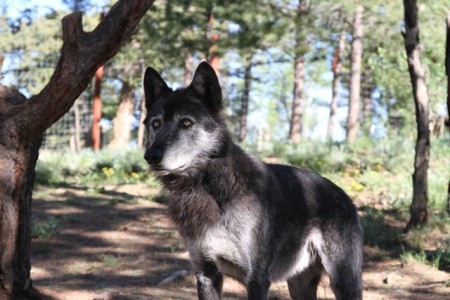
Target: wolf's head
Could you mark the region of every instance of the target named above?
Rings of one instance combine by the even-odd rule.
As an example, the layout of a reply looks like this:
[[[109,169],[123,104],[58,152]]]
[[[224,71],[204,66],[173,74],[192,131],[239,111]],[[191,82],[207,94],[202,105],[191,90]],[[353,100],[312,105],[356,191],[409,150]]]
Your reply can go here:
[[[222,95],[218,79],[212,67],[207,62],[202,62],[198,67],[195,73],[191,84],[187,87],[173,91],[153,68],[147,68],[144,78],[145,101],[147,112],[147,116],[144,122],[148,132],[148,141],[146,145],[145,158],[153,171],[160,175],[175,174],[187,174],[192,171],[206,166],[211,158],[218,157],[223,154],[228,138],[227,130],[220,116],[222,105]]]

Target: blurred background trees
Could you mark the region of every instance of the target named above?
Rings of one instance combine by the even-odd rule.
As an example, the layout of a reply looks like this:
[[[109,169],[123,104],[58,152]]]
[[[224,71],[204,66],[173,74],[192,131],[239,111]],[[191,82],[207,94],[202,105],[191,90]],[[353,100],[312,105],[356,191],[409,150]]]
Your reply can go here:
[[[331,142],[341,146],[347,143],[375,143],[400,136],[413,141],[416,135],[414,102],[405,51],[401,33],[405,28],[402,2],[374,0],[369,2],[346,0],[333,1],[315,0],[255,0],[241,1],[219,0],[161,0],[151,7],[128,44],[104,66],[101,94],[102,104],[102,147],[121,148],[143,147],[145,135],[141,124],[145,113],[142,100],[141,76],[146,66],[152,66],[161,72],[175,88],[188,84],[193,71],[198,63],[204,59],[213,62],[223,87],[226,117],[233,135],[243,146],[268,153],[277,152],[280,144],[296,146],[311,142],[327,147]],[[49,79],[58,59],[61,45],[61,17],[71,11],[83,11],[86,29],[98,22],[100,14],[116,1],[54,0],[58,5],[46,6],[37,1],[29,1],[28,5],[17,7],[10,1],[2,4],[0,22],[0,53],[4,58],[1,76],[3,83],[14,86],[28,96],[38,93]],[[424,0],[418,2],[420,30],[420,48],[430,101],[429,126],[432,142],[436,139],[449,139],[445,128],[447,88],[445,74],[445,21],[449,6],[445,0]],[[89,86],[64,118],[47,130],[42,147],[49,149],[61,148],[76,151],[91,146],[92,106],[93,86]]]

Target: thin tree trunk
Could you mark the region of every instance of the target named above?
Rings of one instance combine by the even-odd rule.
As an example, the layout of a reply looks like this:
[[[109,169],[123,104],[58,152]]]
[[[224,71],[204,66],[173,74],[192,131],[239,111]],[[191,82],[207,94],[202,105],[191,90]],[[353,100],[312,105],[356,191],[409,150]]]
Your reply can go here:
[[[120,96],[119,104],[117,109],[115,118],[113,120],[112,139],[109,146],[113,148],[128,148],[130,145],[130,140],[132,128],[134,105],[134,87],[125,81],[124,81],[121,89]]]
[[[332,89],[332,97],[330,107],[330,113],[327,132],[327,140],[332,141],[335,122],[335,117],[337,109],[338,96],[339,84],[342,62],[342,58],[345,47],[346,35],[346,29],[344,24],[340,35],[338,47],[335,49],[333,62],[332,67],[333,76]]]
[[[302,141],[303,120],[303,116],[305,105],[304,92],[305,70],[304,62],[305,64],[304,56],[307,52],[306,29],[306,20],[310,10],[308,5],[308,1],[303,0],[299,0],[297,13],[295,21],[296,38],[294,66],[294,82],[293,97],[291,117],[288,137],[291,142],[298,143]]]
[[[304,93],[304,80],[305,76],[304,71],[304,56],[297,56],[295,59],[294,92],[293,102],[292,107],[292,113],[290,127],[289,136],[289,140],[295,143],[301,142],[302,138],[302,134],[303,116],[305,104]]]
[[[145,143],[145,127],[144,122],[146,114],[145,101],[141,101],[140,114],[138,131],[137,140],[137,147],[138,149],[142,149]],[[142,95],[141,99],[144,99],[144,96]]]
[[[92,150],[99,150],[101,147],[101,131],[100,124],[102,113],[101,87],[101,83],[103,75],[104,68],[102,65],[96,72],[95,76],[94,91],[93,107],[92,132]]]
[[[421,64],[420,51],[420,46],[417,5],[416,0],[404,0],[405,30],[403,34],[407,56],[407,60],[412,86],[416,113],[417,133],[418,133],[416,142],[413,181],[413,197],[410,209],[411,217],[405,231],[423,224],[427,222],[428,216],[427,206],[428,200],[428,193],[427,174],[429,162],[430,148],[429,113],[429,104],[427,88],[425,80],[425,71]]]
[[[2,76],[1,72],[4,60],[4,58],[1,54],[0,56],[0,82],[2,80]]]
[[[351,56],[351,67],[350,90],[349,105],[346,132],[346,139],[349,144],[356,140],[359,128],[360,100],[361,78],[362,52],[363,25],[362,20],[364,10],[362,5],[358,5],[356,9],[353,25],[353,34]]]
[[[81,127],[80,116],[80,112],[81,98],[79,101],[75,101],[74,113],[75,119],[74,118],[75,126],[75,151],[78,153],[81,149]]]
[[[447,27],[446,48],[445,67],[447,79],[447,111],[446,126],[450,127],[450,11],[447,16]],[[450,180],[448,184],[447,199],[447,212],[450,216]]]
[[[109,13],[93,32],[84,32],[82,28],[82,20],[80,12],[71,14],[62,19],[63,37],[64,42],[61,51],[61,55],[51,79],[41,92],[27,100],[22,94],[0,84],[0,253],[0,300],[40,299],[33,289],[30,276],[31,210],[31,201],[36,162],[43,132],[66,113],[80,94],[86,87],[97,69],[118,52],[123,42],[129,39],[139,21],[153,2],[153,0],[120,0],[111,9]]]
[[[445,67],[447,79],[447,116],[446,125],[450,127],[450,11],[447,16],[447,29],[446,48]]]
[[[190,84],[194,70],[193,59],[192,53],[190,51],[186,50],[184,54],[184,86],[188,86]]]
[[[447,26],[446,48],[445,67],[447,79],[447,111],[446,126],[450,127],[450,11],[447,16],[447,22],[446,20]],[[450,180],[448,184],[447,199],[447,212],[450,216]]]
[[[252,55],[246,58],[245,64],[244,79],[244,87],[243,94],[241,100],[241,110],[240,119],[239,138],[239,142],[243,142],[247,134],[247,121],[249,104],[250,90],[251,83],[252,79],[251,73],[252,67]]]
[[[206,16],[208,20],[208,22],[205,31],[205,38],[209,40],[210,44],[206,52],[206,56],[207,60],[209,63],[213,68],[218,76],[219,76],[219,64],[218,47],[217,43],[219,39],[219,35],[216,33],[212,33],[212,27],[214,20],[212,3],[209,4],[211,5],[207,8],[206,12]]]
[[[373,90],[372,77],[370,70],[364,70],[363,73],[362,85],[361,92],[363,108],[362,109],[362,128],[365,134],[370,134],[370,130],[372,123],[372,112],[373,108],[372,97]]]

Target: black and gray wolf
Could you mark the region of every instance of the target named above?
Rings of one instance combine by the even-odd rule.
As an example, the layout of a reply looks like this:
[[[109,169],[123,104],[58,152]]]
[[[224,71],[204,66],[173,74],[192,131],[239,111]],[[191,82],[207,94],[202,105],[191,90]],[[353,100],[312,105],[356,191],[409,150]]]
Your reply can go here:
[[[324,271],[329,275],[332,289],[337,299],[362,299],[362,232],[355,207],[343,190],[328,180],[313,172],[283,165],[267,164],[246,153],[232,141],[221,114],[222,104],[221,88],[215,72],[208,63],[202,62],[195,72],[192,82],[188,87],[172,90],[155,70],[150,67],[145,72],[144,85],[147,114],[145,122],[149,134],[145,152],[145,159],[170,194],[168,208],[169,215],[177,226],[189,252],[192,267],[196,274],[198,299],[221,299],[223,275],[231,276],[246,286],[249,299],[267,299],[269,287],[272,281],[287,280],[290,295],[294,299],[316,299],[317,286]]]

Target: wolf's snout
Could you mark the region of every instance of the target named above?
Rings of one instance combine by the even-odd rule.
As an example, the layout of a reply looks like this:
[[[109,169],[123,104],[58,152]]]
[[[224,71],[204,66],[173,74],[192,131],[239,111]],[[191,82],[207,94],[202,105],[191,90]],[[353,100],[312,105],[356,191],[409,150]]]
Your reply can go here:
[[[145,153],[144,157],[148,164],[157,164],[161,162],[163,156],[160,150],[147,150]]]

